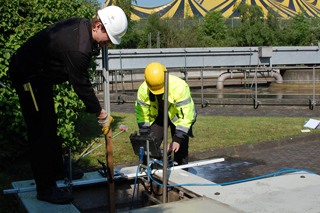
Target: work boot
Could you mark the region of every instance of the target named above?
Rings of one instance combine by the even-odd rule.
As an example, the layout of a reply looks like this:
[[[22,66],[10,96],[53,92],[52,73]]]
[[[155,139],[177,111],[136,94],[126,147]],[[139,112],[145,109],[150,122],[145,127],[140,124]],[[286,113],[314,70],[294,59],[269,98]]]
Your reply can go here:
[[[71,202],[74,199],[71,193],[63,190],[59,188],[56,186],[54,186],[47,190],[40,192],[37,193],[37,199],[40,200],[49,202],[53,204],[67,204]]]
[[[77,170],[73,170],[72,173],[72,180],[76,180],[82,178],[84,176],[84,172],[82,170],[78,169]],[[70,176],[69,172],[63,172],[65,173],[60,173],[56,175],[56,180],[64,180],[65,178],[69,178],[69,174]]]

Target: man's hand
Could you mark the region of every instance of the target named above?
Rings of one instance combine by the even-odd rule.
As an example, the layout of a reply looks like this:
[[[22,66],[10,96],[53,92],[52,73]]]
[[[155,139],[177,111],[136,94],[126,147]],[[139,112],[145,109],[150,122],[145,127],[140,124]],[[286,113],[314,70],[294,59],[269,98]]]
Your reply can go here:
[[[111,115],[107,115],[109,114],[104,110],[102,109],[100,113],[97,117],[99,125],[102,127],[102,131],[104,132],[104,135],[107,135],[110,127],[111,123],[115,121],[114,120]]]
[[[177,152],[179,150],[180,146],[180,144],[176,142],[171,142],[173,143],[169,144],[167,148],[167,152]]]

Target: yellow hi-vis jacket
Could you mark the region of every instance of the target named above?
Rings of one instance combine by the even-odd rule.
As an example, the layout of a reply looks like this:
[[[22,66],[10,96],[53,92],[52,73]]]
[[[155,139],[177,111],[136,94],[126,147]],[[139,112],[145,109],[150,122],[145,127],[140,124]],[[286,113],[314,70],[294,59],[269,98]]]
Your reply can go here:
[[[169,74],[168,109],[168,115],[170,120],[176,127],[176,131],[179,130],[188,135],[189,130],[191,126],[196,120],[197,115],[195,106],[190,93],[190,89],[187,83],[183,80],[178,77]],[[158,110],[159,108],[157,99],[151,102],[149,94],[150,92],[145,80],[140,86],[138,90],[137,96],[137,100],[135,105],[136,117],[139,128],[144,127],[150,127],[155,120],[158,115]],[[164,99],[164,93],[163,96]]]

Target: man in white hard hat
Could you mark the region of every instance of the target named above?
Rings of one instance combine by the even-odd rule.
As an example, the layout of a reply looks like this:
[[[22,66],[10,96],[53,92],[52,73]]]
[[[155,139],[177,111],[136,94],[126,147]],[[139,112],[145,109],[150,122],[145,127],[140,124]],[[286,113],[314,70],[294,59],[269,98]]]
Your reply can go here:
[[[121,38],[126,32],[128,23],[124,11],[120,8],[116,6],[110,6],[98,11],[98,16],[90,21],[84,18],[71,18],[63,20],[52,25],[37,33],[18,49],[11,59],[9,74],[18,95],[21,108],[27,127],[28,139],[30,155],[30,162],[36,184],[37,192],[37,199],[56,204],[68,203],[74,198],[71,194],[58,188],[56,184],[56,180],[63,171],[62,148],[57,136],[57,118],[55,111],[53,89],[53,85],[60,84],[67,81],[72,85],[79,98],[84,102],[87,112],[96,114],[100,126],[105,135],[109,130],[110,124],[115,120],[103,110],[94,92],[89,77],[88,69],[92,56],[99,56],[99,48],[112,44],[120,44]],[[32,98],[30,91],[26,91],[24,85],[28,85],[32,87],[35,99]],[[81,177],[83,172],[77,176]],[[37,105],[35,108],[35,101]]]

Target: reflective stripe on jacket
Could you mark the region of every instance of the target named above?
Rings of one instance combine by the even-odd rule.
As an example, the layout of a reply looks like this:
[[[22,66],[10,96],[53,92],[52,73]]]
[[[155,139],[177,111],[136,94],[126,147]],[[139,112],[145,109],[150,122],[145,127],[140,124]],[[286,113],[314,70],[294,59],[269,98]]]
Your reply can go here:
[[[168,116],[172,123],[176,126],[176,130],[180,130],[187,135],[191,126],[196,120],[197,115],[195,106],[190,93],[190,89],[187,83],[183,80],[178,77],[171,75],[169,75],[168,109]],[[158,115],[158,110],[159,108],[157,99],[151,101],[149,95],[150,91],[147,86],[145,80],[141,85],[138,90],[137,99],[135,106],[136,113],[136,117],[139,128],[144,127],[150,127],[155,120]],[[164,99],[164,93],[163,96]]]

